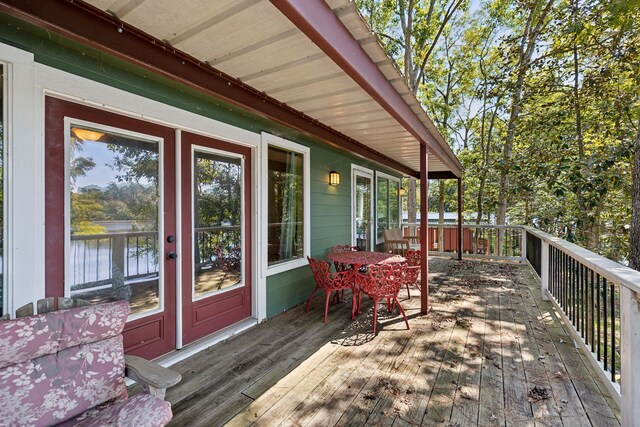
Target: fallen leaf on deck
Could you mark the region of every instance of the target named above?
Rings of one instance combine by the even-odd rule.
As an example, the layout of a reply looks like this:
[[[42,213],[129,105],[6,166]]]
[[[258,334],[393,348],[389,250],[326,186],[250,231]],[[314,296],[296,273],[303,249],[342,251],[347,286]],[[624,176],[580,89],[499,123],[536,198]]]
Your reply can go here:
[[[540,386],[535,386],[530,390],[528,392],[528,401],[532,403],[542,400],[549,399],[551,396],[550,390],[548,388]]]

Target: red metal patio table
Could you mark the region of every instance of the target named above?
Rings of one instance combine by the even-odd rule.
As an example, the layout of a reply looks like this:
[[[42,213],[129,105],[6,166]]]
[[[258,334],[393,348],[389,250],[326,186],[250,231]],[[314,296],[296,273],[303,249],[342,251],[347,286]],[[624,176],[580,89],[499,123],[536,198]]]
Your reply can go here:
[[[325,257],[331,261],[350,265],[355,273],[362,267],[367,265],[396,263],[405,262],[405,258],[401,256],[383,252],[365,251],[354,251],[350,252],[334,252],[330,253]],[[357,288],[357,281],[354,279],[352,306],[352,319],[354,319],[356,313],[361,314],[359,300],[356,295],[359,291]]]

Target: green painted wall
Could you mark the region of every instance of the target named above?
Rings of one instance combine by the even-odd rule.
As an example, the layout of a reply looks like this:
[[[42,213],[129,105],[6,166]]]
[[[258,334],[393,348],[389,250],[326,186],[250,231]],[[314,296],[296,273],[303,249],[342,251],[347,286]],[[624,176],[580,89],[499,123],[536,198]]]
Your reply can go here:
[[[328,145],[294,130],[270,121],[211,96],[207,95],[136,66],[4,14],[0,14],[0,42],[14,46],[33,53],[37,62],[117,88],[244,129],[258,133],[264,131],[310,147],[311,165],[310,177],[311,197],[311,256],[323,258],[330,246],[350,243],[351,175],[351,163],[394,175],[398,174]],[[271,317],[304,301],[315,287],[311,273],[307,266],[269,277],[267,281],[267,314]],[[331,169],[341,173],[341,185],[337,187],[328,186],[328,174]]]

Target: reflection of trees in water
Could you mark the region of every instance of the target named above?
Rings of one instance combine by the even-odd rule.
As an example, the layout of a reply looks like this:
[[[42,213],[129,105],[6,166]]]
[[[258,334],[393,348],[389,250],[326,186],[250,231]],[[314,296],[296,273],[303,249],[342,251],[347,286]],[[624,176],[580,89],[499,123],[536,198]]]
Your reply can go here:
[[[79,138],[73,132],[70,139],[71,159],[70,169],[72,210],[71,215],[71,228],[75,234],[103,233],[105,228],[92,224],[97,221],[122,220],[131,221],[132,230],[157,230],[158,218],[158,148],[156,143],[131,139],[116,135],[104,134],[96,141],[85,141]],[[114,180],[105,187],[90,185],[77,189],[77,178],[88,174],[96,166],[95,159],[81,155],[86,143],[101,144],[114,154],[111,157],[105,165],[115,172]]]

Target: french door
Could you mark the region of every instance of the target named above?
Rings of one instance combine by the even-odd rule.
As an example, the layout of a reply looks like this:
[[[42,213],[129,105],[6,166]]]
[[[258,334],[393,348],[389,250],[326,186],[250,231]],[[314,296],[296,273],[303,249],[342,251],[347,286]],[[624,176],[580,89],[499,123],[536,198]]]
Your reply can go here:
[[[45,160],[46,214],[45,237],[46,296],[66,296],[97,303],[126,299],[130,302],[131,314],[123,332],[126,353],[152,358],[173,351],[181,340],[185,344],[227,326],[251,315],[251,225],[250,216],[251,150],[246,148],[47,96],[45,103],[46,115]],[[180,135],[179,164],[176,157],[177,135]],[[181,280],[179,291],[177,274],[180,270]]]
[[[356,246],[361,250],[373,250],[373,230],[372,226],[373,222],[373,172],[367,169],[352,168],[352,245]]]
[[[251,179],[251,149],[183,131],[181,144],[182,252],[182,341],[186,344],[247,317],[251,316],[251,196],[249,191]]]

